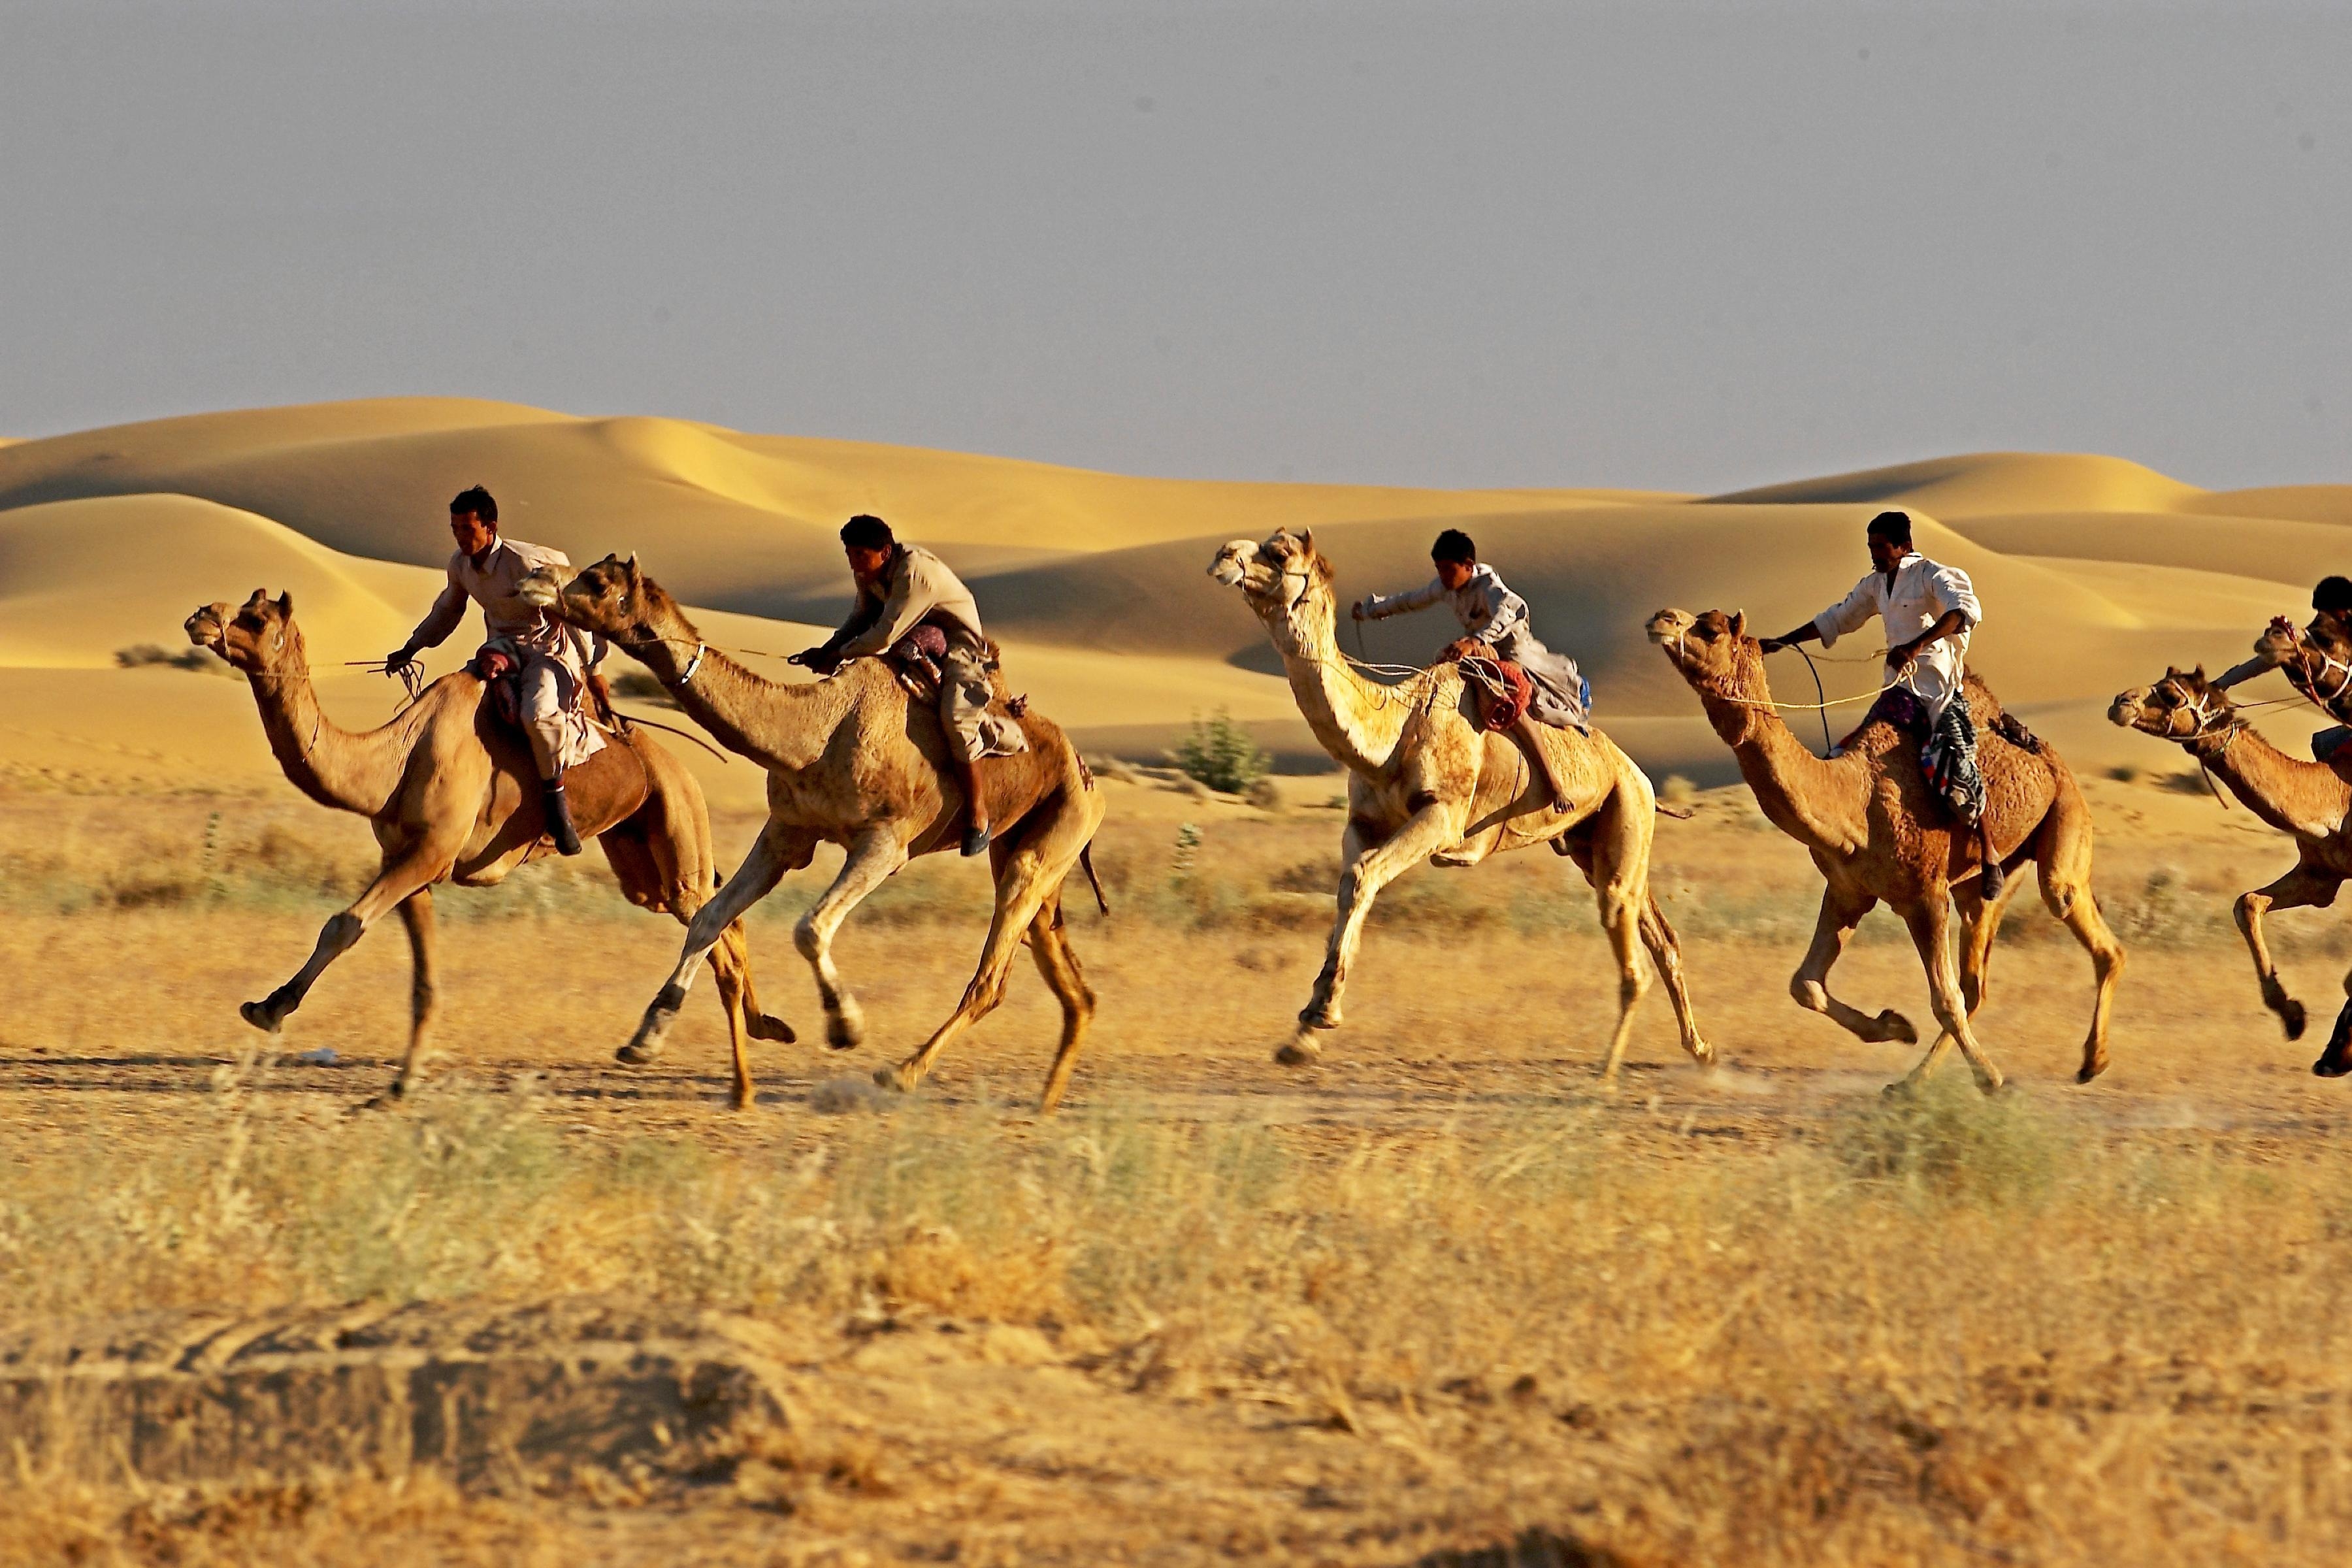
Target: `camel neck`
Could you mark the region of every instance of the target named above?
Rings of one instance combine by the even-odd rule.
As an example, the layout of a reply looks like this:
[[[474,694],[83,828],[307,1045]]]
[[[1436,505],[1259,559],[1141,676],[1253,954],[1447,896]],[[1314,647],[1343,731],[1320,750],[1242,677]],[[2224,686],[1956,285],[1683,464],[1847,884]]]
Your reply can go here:
[[[313,688],[307,664],[296,647],[277,672],[248,672],[247,677],[270,747],[289,782],[320,805],[373,817],[385,807],[397,787],[406,752],[405,726],[400,719],[368,731],[348,731],[326,717]]]
[[[1433,673],[1399,689],[1385,688],[1369,679],[1347,662],[1339,647],[1331,607],[1327,598],[1304,616],[1294,615],[1290,640],[1276,633],[1275,641],[1303,717],[1327,752],[1353,772],[1377,776],[1390,766],[1420,686],[1436,679]]]
[[[673,605],[662,603],[635,633],[617,638],[620,647],[642,661],[686,711],[726,747],[770,770],[798,771],[814,765],[824,753],[844,703],[829,689],[839,683],[790,684],[768,680],[707,643],[685,615]]]
[[[2188,741],[2183,748],[2267,826],[2292,835],[2324,837],[2339,829],[2352,812],[2352,787],[2328,764],[2297,759],[2281,752],[2250,727],[2241,727],[2228,733]]]
[[[1742,773],[1768,819],[1802,844],[1840,855],[1851,853],[1864,837],[1863,760],[1851,756],[1830,761],[1816,756],[1795,736],[1770,705],[1769,686],[1759,671],[1751,683],[1732,694],[1694,685],[1714,728],[1733,752]]]

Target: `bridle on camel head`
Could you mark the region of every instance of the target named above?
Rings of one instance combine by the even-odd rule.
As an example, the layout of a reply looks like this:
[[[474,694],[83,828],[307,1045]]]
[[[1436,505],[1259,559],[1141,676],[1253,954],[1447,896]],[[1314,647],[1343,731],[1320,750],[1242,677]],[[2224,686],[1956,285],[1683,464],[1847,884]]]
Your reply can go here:
[[[2221,737],[2220,749],[2210,758],[2199,752],[2190,751],[2209,790],[2226,811],[2230,802],[2213,784],[2208,763],[2223,761],[2238,735],[2250,727],[2250,721],[2227,708],[2218,715],[2210,707],[2216,694],[2209,689],[2198,693],[2194,701],[2179,704],[2170,711],[2189,714],[2195,727],[2187,736],[2177,737],[2186,749],[2197,742],[2210,739],[2217,734]]]

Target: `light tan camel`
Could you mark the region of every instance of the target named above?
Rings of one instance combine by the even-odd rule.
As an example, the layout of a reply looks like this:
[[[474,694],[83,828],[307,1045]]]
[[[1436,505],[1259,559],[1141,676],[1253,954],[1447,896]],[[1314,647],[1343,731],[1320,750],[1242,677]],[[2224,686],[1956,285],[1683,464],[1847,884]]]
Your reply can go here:
[[[1926,971],[1939,1035],[1899,1089],[1923,1081],[1956,1040],[1986,1093],[2000,1089],[2003,1077],[1977,1043],[1969,1021],[1986,999],[1990,948],[2019,879],[2011,877],[1991,906],[1980,896],[1974,833],[1959,830],[1927,787],[1914,737],[1882,719],[1866,722],[1835,760],[1817,758],[1781,721],[1772,703],[1758,641],[1748,635],[1743,615],[1668,609],[1651,618],[1648,634],[1693,689],[1769,821],[1808,848],[1826,884],[1813,942],[1790,988],[1800,1006],[1826,1015],[1864,1040],[1917,1042],[1911,1022],[1889,1009],[1872,1018],[1831,995],[1826,980],[1853,927],[1882,900],[1906,921]],[[1994,845],[2007,870],[2034,859],[2043,902],[2089,952],[2095,978],[2095,1003],[2077,1082],[2088,1082],[2107,1066],[2107,1022],[2125,953],[2101,917],[2091,889],[2093,825],[2078,785],[2053,747],[2028,752],[1993,731],[1999,703],[1972,674],[1967,683]],[[1947,939],[1950,907],[1957,902],[1964,931],[1958,976]]]
[[[677,1012],[702,952],[788,872],[808,866],[819,843],[839,843],[847,852],[840,874],[794,928],[795,945],[811,964],[825,1010],[828,1044],[845,1049],[859,1043],[863,1017],[830,956],[834,936],[853,908],[912,858],[958,847],[961,811],[934,704],[913,702],[881,660],[859,658],[823,681],[786,684],[764,679],[706,643],[672,597],[629,560],[608,556],[564,586],[558,610],[571,624],[602,632],[647,668],[689,713],[724,744],[768,770],[769,818],[743,863],[690,929],[677,968],[647,1009],[632,1045],[653,1049]],[[1105,813],[1102,795],[1063,731],[1033,711],[1018,716],[1028,751],[983,763],[995,893],[994,914],[978,968],[955,1012],[908,1058],[874,1075],[886,1087],[913,1089],[952,1038],[998,1006],[1017,947],[1025,942],[1064,1012],[1062,1036],[1040,1102],[1050,1112],[1063,1097],[1096,1005],[1064,930],[1061,899],[1066,875],[1083,860]]]
[[[319,804],[369,817],[383,855],[379,874],[352,905],[328,921],[307,963],[268,998],[240,1006],[247,1022],[275,1035],[325,969],[386,912],[397,909],[410,938],[413,960],[411,1037],[393,1094],[414,1089],[435,1010],[433,885],[446,879],[468,888],[496,885],[518,866],[552,850],[541,816],[542,794],[526,742],[484,704],[485,684],[464,671],[439,678],[390,722],[362,733],[345,731],[325,717],[313,689],[289,594],[272,601],[258,589],[242,607],[200,606],[184,624],[192,643],[211,648],[247,678],[273,752],[290,782]],[[633,904],[689,921],[711,896],[716,879],[707,808],[699,786],[678,763],[640,732],[617,737],[566,779],[581,836],[597,837],[625,895]],[[758,1009],[743,931],[731,924],[709,955],[731,1035],[736,1106],[752,1102],[746,1037],[790,1042],[793,1031]]]
[[[2235,901],[2234,917],[2252,955],[2264,1003],[2280,1017],[2288,1040],[2301,1039],[2306,1026],[2305,1007],[2287,994],[2263,938],[2263,918],[2273,910],[2332,905],[2345,879],[2352,876],[2352,784],[2332,766],[2284,754],[2256,731],[2199,668],[2185,672],[2173,668],[2155,685],[2129,689],[2116,696],[2108,715],[2118,725],[2176,742],[2263,822],[2293,838],[2297,853],[2296,866],[2265,887],[2244,893]],[[2352,973],[2344,981],[2347,999],[2325,1050],[2312,1069],[2321,1077],[2337,1077],[2352,1071]]]
[[[1677,936],[1651,895],[1647,879],[1656,804],[1647,778],[1600,731],[1548,731],[1554,770],[1570,795],[1570,810],[1553,811],[1542,781],[1512,735],[1486,731],[1477,721],[1461,668],[1444,662],[1392,688],[1371,681],[1347,662],[1336,640],[1331,567],[1307,534],[1283,530],[1263,542],[1237,539],[1221,548],[1208,570],[1219,582],[1239,589],[1280,653],[1300,710],[1324,749],[1349,770],[1349,816],[1342,842],[1342,868],[1327,957],[1294,1037],[1277,1051],[1277,1059],[1296,1066],[1320,1055],[1313,1033],[1340,1026],[1343,993],[1372,903],[1383,888],[1418,862],[1467,868],[1500,852],[1547,843],[1575,860],[1593,888],[1620,973],[1620,1014],[1600,1071],[1613,1079],[1625,1050],[1634,1011],[1651,983],[1639,952],[1646,944],[1664,979],[1686,1051],[1702,1065],[1716,1058],[1695,1019],[1683,978]]]

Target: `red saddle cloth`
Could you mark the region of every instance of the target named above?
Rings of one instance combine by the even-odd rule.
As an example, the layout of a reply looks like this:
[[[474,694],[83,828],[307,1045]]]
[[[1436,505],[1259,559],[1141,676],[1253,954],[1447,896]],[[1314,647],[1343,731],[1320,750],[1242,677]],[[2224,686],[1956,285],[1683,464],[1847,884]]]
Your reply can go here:
[[[1478,695],[1483,724],[1488,731],[1509,731],[1528,712],[1534,696],[1533,684],[1521,667],[1508,660],[1473,657],[1459,661]]]

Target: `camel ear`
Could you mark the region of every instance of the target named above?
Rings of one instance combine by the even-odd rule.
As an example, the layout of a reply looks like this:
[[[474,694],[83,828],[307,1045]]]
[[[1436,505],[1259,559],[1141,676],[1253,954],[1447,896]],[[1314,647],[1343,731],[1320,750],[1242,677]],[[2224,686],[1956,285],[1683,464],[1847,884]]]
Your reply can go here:
[[[642,574],[638,563],[636,552],[633,550],[629,554],[625,563],[625,569],[632,583],[640,580]]]
[[[1730,634],[1736,637],[1744,637],[1746,633],[1746,626],[1744,609],[1734,611],[1730,623]]]
[[[2194,677],[2200,684],[2206,680],[2206,673],[2204,668],[2200,661],[2194,668]]]
[[[290,617],[292,613],[290,591],[282,592],[276,602],[277,608],[281,617]]]
[[[243,607],[250,608],[268,602],[268,596],[265,589],[257,587],[249,595]]]
[[[1315,548],[1312,536],[1312,530],[1308,529],[1301,532],[1298,537],[1303,554],[1307,558],[1313,558],[1315,554]]]

